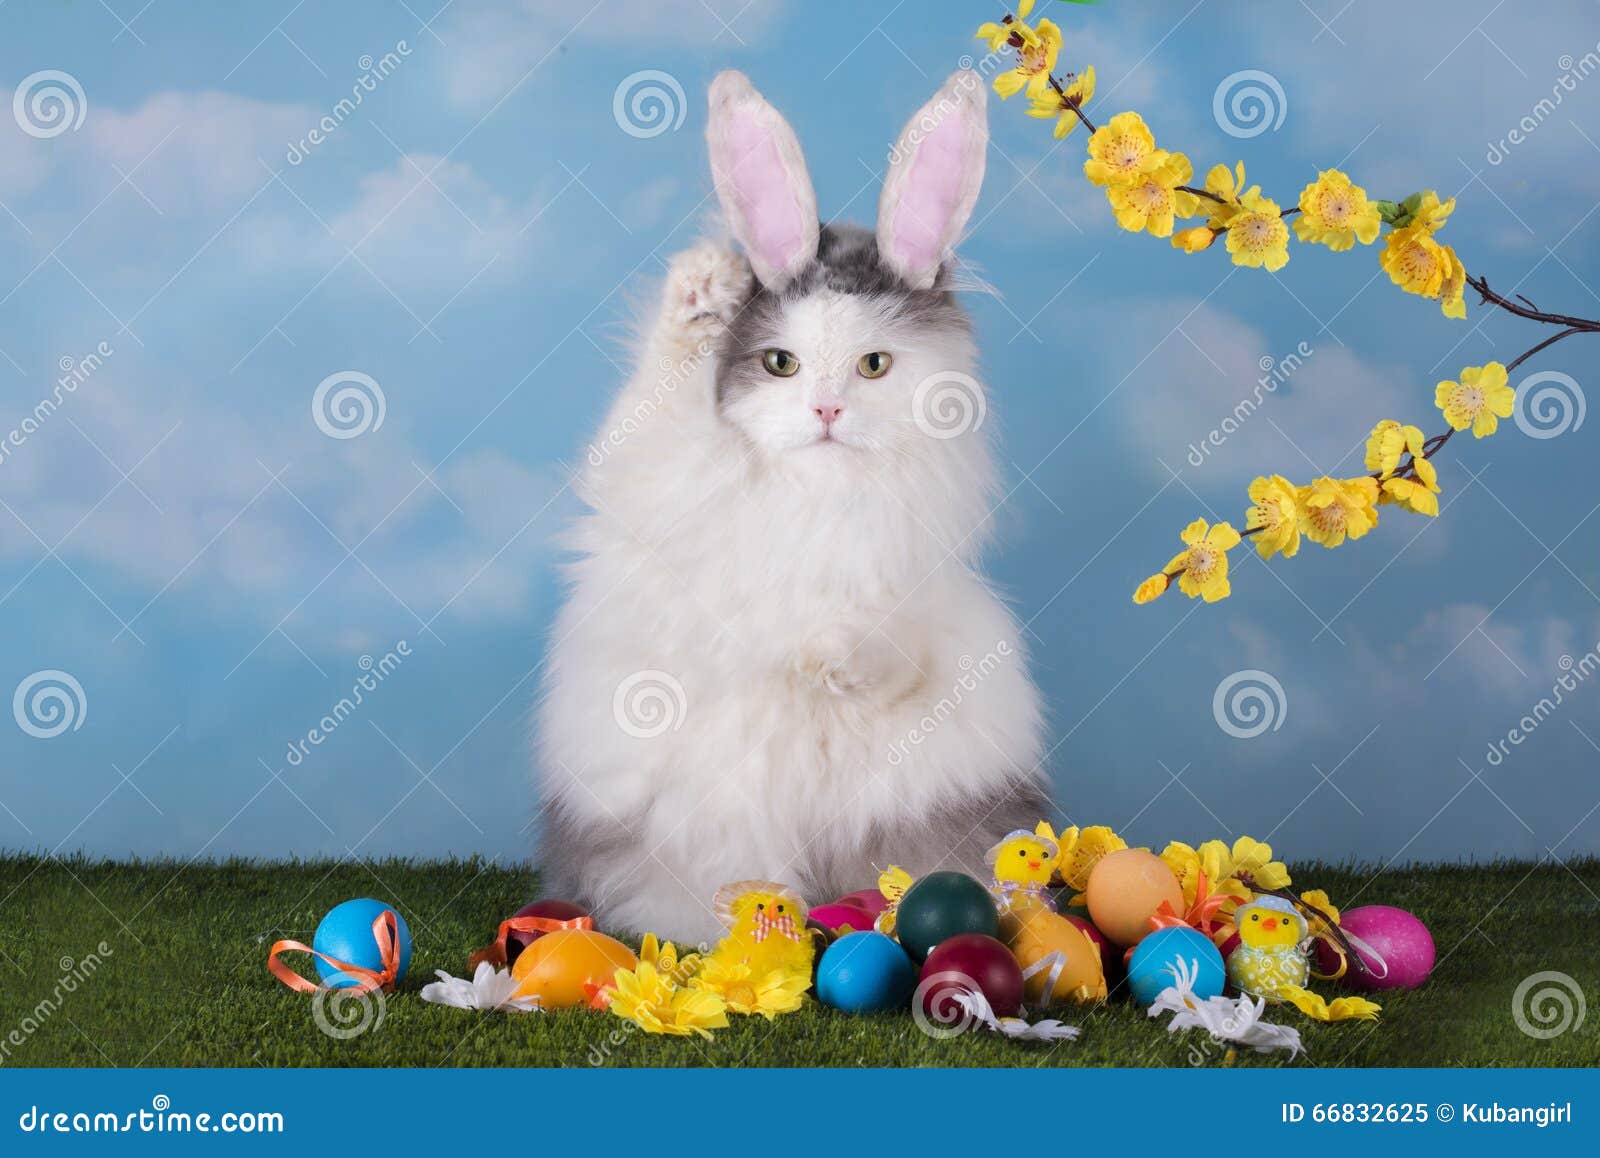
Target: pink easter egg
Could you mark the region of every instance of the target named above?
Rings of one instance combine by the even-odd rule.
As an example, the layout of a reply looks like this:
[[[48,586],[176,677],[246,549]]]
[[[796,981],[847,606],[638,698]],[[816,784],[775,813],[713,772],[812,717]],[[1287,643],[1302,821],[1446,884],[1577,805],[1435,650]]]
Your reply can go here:
[[[1350,988],[1367,991],[1414,988],[1426,981],[1435,963],[1436,952],[1433,940],[1426,926],[1410,912],[1391,906],[1373,905],[1349,910],[1341,914],[1340,927],[1346,934],[1370,948],[1359,947],[1340,983]],[[1317,971],[1333,973],[1338,967],[1338,956],[1325,942],[1318,940],[1315,949]]]
[[[841,901],[814,907],[809,911],[808,919],[829,929],[837,931],[845,926],[856,932],[870,931],[873,927],[874,919],[872,914],[860,906],[845,903]]]
[[[863,889],[839,898],[835,903],[841,904],[854,905],[865,910],[874,916],[880,914],[888,907],[888,903],[880,891],[876,889]]]

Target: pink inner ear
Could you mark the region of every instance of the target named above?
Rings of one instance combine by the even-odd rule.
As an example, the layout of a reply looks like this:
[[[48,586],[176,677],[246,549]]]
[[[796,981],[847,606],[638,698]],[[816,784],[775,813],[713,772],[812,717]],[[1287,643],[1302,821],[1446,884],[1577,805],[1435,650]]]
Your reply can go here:
[[[953,113],[945,117],[920,143],[909,161],[911,168],[902,184],[900,201],[895,208],[890,234],[894,251],[890,257],[904,268],[916,270],[933,268],[942,260],[945,248],[955,240],[947,235],[953,217],[961,201],[966,166],[964,121],[960,114]]]
[[[726,135],[730,154],[734,159],[729,172],[733,205],[743,222],[744,240],[753,257],[776,270],[785,269],[800,251],[806,232],[801,207],[797,201],[789,174],[769,126],[762,124],[757,109],[744,109],[736,113]]]

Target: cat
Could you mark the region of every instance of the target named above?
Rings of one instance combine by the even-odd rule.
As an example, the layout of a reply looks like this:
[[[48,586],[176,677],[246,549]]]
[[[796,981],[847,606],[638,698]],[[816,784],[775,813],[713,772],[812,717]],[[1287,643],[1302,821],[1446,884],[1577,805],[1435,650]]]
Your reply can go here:
[[[1041,765],[1043,718],[1017,622],[975,569],[999,494],[970,324],[952,292],[958,270],[952,249],[979,195],[988,137],[984,85],[973,71],[956,72],[912,119],[891,152],[876,231],[821,224],[796,134],[741,73],[725,71],[711,84],[708,140],[713,181],[737,248],[705,241],[673,259],[634,374],[612,407],[578,486],[588,509],[573,528],[569,596],[554,625],[535,726],[544,818],[539,852],[544,892],[588,905],[601,927],[703,941],[718,932],[710,900],[720,884],[752,877],[795,883],[811,904],[871,885],[890,862],[919,874],[945,866],[988,876],[982,853],[1009,830],[1031,827],[1050,810]]]

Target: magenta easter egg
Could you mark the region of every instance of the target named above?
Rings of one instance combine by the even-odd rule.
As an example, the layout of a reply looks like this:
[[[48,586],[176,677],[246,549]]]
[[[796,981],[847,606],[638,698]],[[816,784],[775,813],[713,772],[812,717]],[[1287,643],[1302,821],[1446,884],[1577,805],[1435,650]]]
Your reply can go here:
[[[1435,963],[1436,951],[1432,937],[1425,925],[1409,912],[1392,906],[1374,905],[1351,909],[1341,914],[1340,927],[1356,944],[1356,956],[1339,982],[1353,989],[1368,991],[1415,988],[1427,980]],[[1315,950],[1317,972],[1330,973],[1337,971],[1338,955],[1320,939]]]
[[[808,911],[808,919],[832,931],[843,931],[848,925],[848,930],[859,932],[872,930],[874,922],[874,915],[861,907],[841,901],[817,906]]]
[[[865,889],[856,891],[839,898],[835,903],[851,905],[864,909],[875,917],[888,907],[888,901],[878,889]]]

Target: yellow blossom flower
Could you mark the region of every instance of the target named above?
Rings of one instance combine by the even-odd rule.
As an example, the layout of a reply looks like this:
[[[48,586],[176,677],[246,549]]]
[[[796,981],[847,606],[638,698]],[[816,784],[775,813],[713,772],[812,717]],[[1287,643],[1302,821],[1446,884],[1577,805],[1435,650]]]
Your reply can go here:
[[[1164,154],[1158,151],[1147,162],[1139,174],[1126,182],[1108,187],[1106,195],[1122,228],[1133,232],[1148,231],[1152,236],[1165,237],[1172,235],[1175,216],[1190,217],[1197,212],[1196,195],[1177,189],[1192,177],[1192,165],[1183,153]]]
[[[1042,92],[1032,97],[1032,106],[1028,111],[1029,116],[1043,119],[1056,118],[1053,134],[1058,140],[1067,136],[1077,127],[1080,119],[1068,104],[1081,108],[1093,97],[1095,89],[1095,71],[1092,65],[1086,68],[1066,85],[1063,94],[1049,87]]]
[[[1510,417],[1514,407],[1515,391],[1507,385],[1507,370],[1500,362],[1491,362],[1481,367],[1466,367],[1460,373],[1460,381],[1440,381],[1436,388],[1436,403],[1451,427],[1458,431],[1471,427],[1475,438],[1481,438],[1496,432],[1499,418]]]
[[[1419,227],[1430,235],[1437,231],[1453,213],[1456,203],[1453,197],[1441,203],[1435,191],[1428,190],[1418,196],[1416,206],[1411,212],[1407,225]]]
[[[1448,317],[1465,318],[1465,269],[1453,249],[1434,240],[1431,232],[1438,226],[1417,220],[1388,234],[1380,260],[1381,266],[1405,292],[1440,301],[1442,312]]]
[[[1209,247],[1215,239],[1217,233],[1208,227],[1195,227],[1174,233],[1171,240],[1173,247],[1191,253],[1199,252]]]
[[[1418,457],[1413,460],[1412,469],[1415,477],[1400,477],[1384,479],[1379,503],[1393,503],[1413,512],[1428,516],[1437,516],[1439,512],[1437,495],[1442,491],[1437,482],[1437,471],[1433,463],[1427,459]]]
[[[1324,477],[1299,491],[1300,528],[1303,535],[1328,548],[1338,547],[1347,539],[1359,539],[1377,524],[1376,503],[1379,491],[1377,480],[1364,476],[1356,479],[1340,480]]]
[[[1281,475],[1257,477],[1249,487],[1248,494],[1253,504],[1246,512],[1246,529],[1254,531],[1257,550],[1262,559],[1269,559],[1278,553],[1291,558],[1299,551],[1301,532],[1297,488]]]
[[[647,1032],[677,1036],[696,1034],[705,1038],[711,1038],[711,1029],[727,1027],[726,1007],[722,999],[712,992],[675,986],[648,963],[642,961],[635,970],[618,970],[613,976],[611,997],[607,1008],[614,1014],[635,1023]]]
[[[1241,836],[1234,844],[1232,850],[1232,875],[1241,883],[1255,890],[1287,888],[1291,882],[1285,864],[1272,860],[1273,850],[1269,844],[1256,841],[1247,836]]]
[[[1164,594],[1170,582],[1169,576],[1159,573],[1144,580],[1136,590],[1132,600],[1137,604],[1144,604],[1152,601]]]
[[[1163,151],[1155,149],[1153,136],[1137,112],[1118,113],[1091,135],[1088,145],[1089,158],[1084,165],[1084,176],[1094,184],[1105,187],[1132,180],[1140,175],[1147,163]]]
[[[1368,470],[1378,472],[1385,478],[1394,473],[1404,455],[1408,453],[1415,459],[1421,458],[1426,440],[1420,428],[1386,419],[1379,422],[1369,436],[1366,446],[1365,464]]]
[[[1377,206],[1369,202],[1364,188],[1353,184],[1348,176],[1340,170],[1330,169],[1320,173],[1317,181],[1306,186],[1299,199],[1300,216],[1294,222],[1295,234],[1303,241],[1323,244],[1335,251],[1349,250],[1358,239],[1364,245],[1373,243],[1379,233],[1381,218]]]
[[[1211,839],[1196,849],[1177,841],[1170,842],[1160,855],[1162,859],[1180,880],[1186,909],[1195,904],[1198,897],[1199,875],[1204,873],[1209,894],[1229,896],[1236,901],[1250,899],[1251,893],[1235,878],[1231,851],[1225,842]],[[1224,905],[1222,912],[1231,912],[1234,905]]]
[[[1009,18],[1002,22],[986,22],[976,31],[975,38],[987,40],[991,52],[997,53],[1007,47],[1014,35],[1025,42],[1037,40],[1037,32],[1024,22],[1034,6],[1035,0],[1019,0],[1014,18]]]
[[[1205,520],[1199,519],[1190,524],[1180,536],[1188,547],[1172,559],[1163,570],[1167,575],[1178,574],[1180,591],[1192,598],[1199,596],[1209,603],[1225,598],[1230,594],[1227,551],[1240,542],[1240,535],[1230,524],[1223,522],[1209,528]]]
[[[1316,889],[1300,893],[1300,901],[1327,915],[1335,926],[1340,923],[1341,914],[1339,909],[1335,907],[1324,890]],[[1330,927],[1328,923],[1312,913],[1306,913],[1310,932],[1314,935],[1326,934]]]
[[[992,82],[994,90],[1004,100],[1024,90],[1030,99],[1048,91],[1051,74],[1055,67],[1062,45],[1062,36],[1059,28],[1049,19],[1041,19],[1036,28],[1028,28],[1020,18],[1008,25],[1018,36],[1007,39],[1016,52],[1017,64],[1010,70],[997,74]],[[980,29],[979,35],[994,44],[993,36]]]
[[[1238,208],[1227,218],[1227,249],[1233,257],[1234,264],[1276,271],[1287,263],[1289,231],[1276,202],[1252,191],[1241,198]]]
[[[1126,842],[1107,826],[1091,826],[1080,829],[1074,825],[1059,834],[1058,871],[1065,885],[1079,892],[1086,889],[1089,875],[1095,865],[1107,854],[1127,848]]]
[[[749,964],[741,962],[731,963],[712,957],[691,983],[696,990],[712,994],[731,1012],[747,1015],[758,1014],[770,1020],[781,1014],[802,1008],[804,994],[812,982],[809,973],[775,968],[756,976]]]
[[[662,979],[673,985],[681,985],[694,975],[701,963],[701,954],[691,952],[680,956],[675,945],[670,941],[662,944],[654,933],[646,933],[642,939],[638,958],[641,962],[651,965]]]

